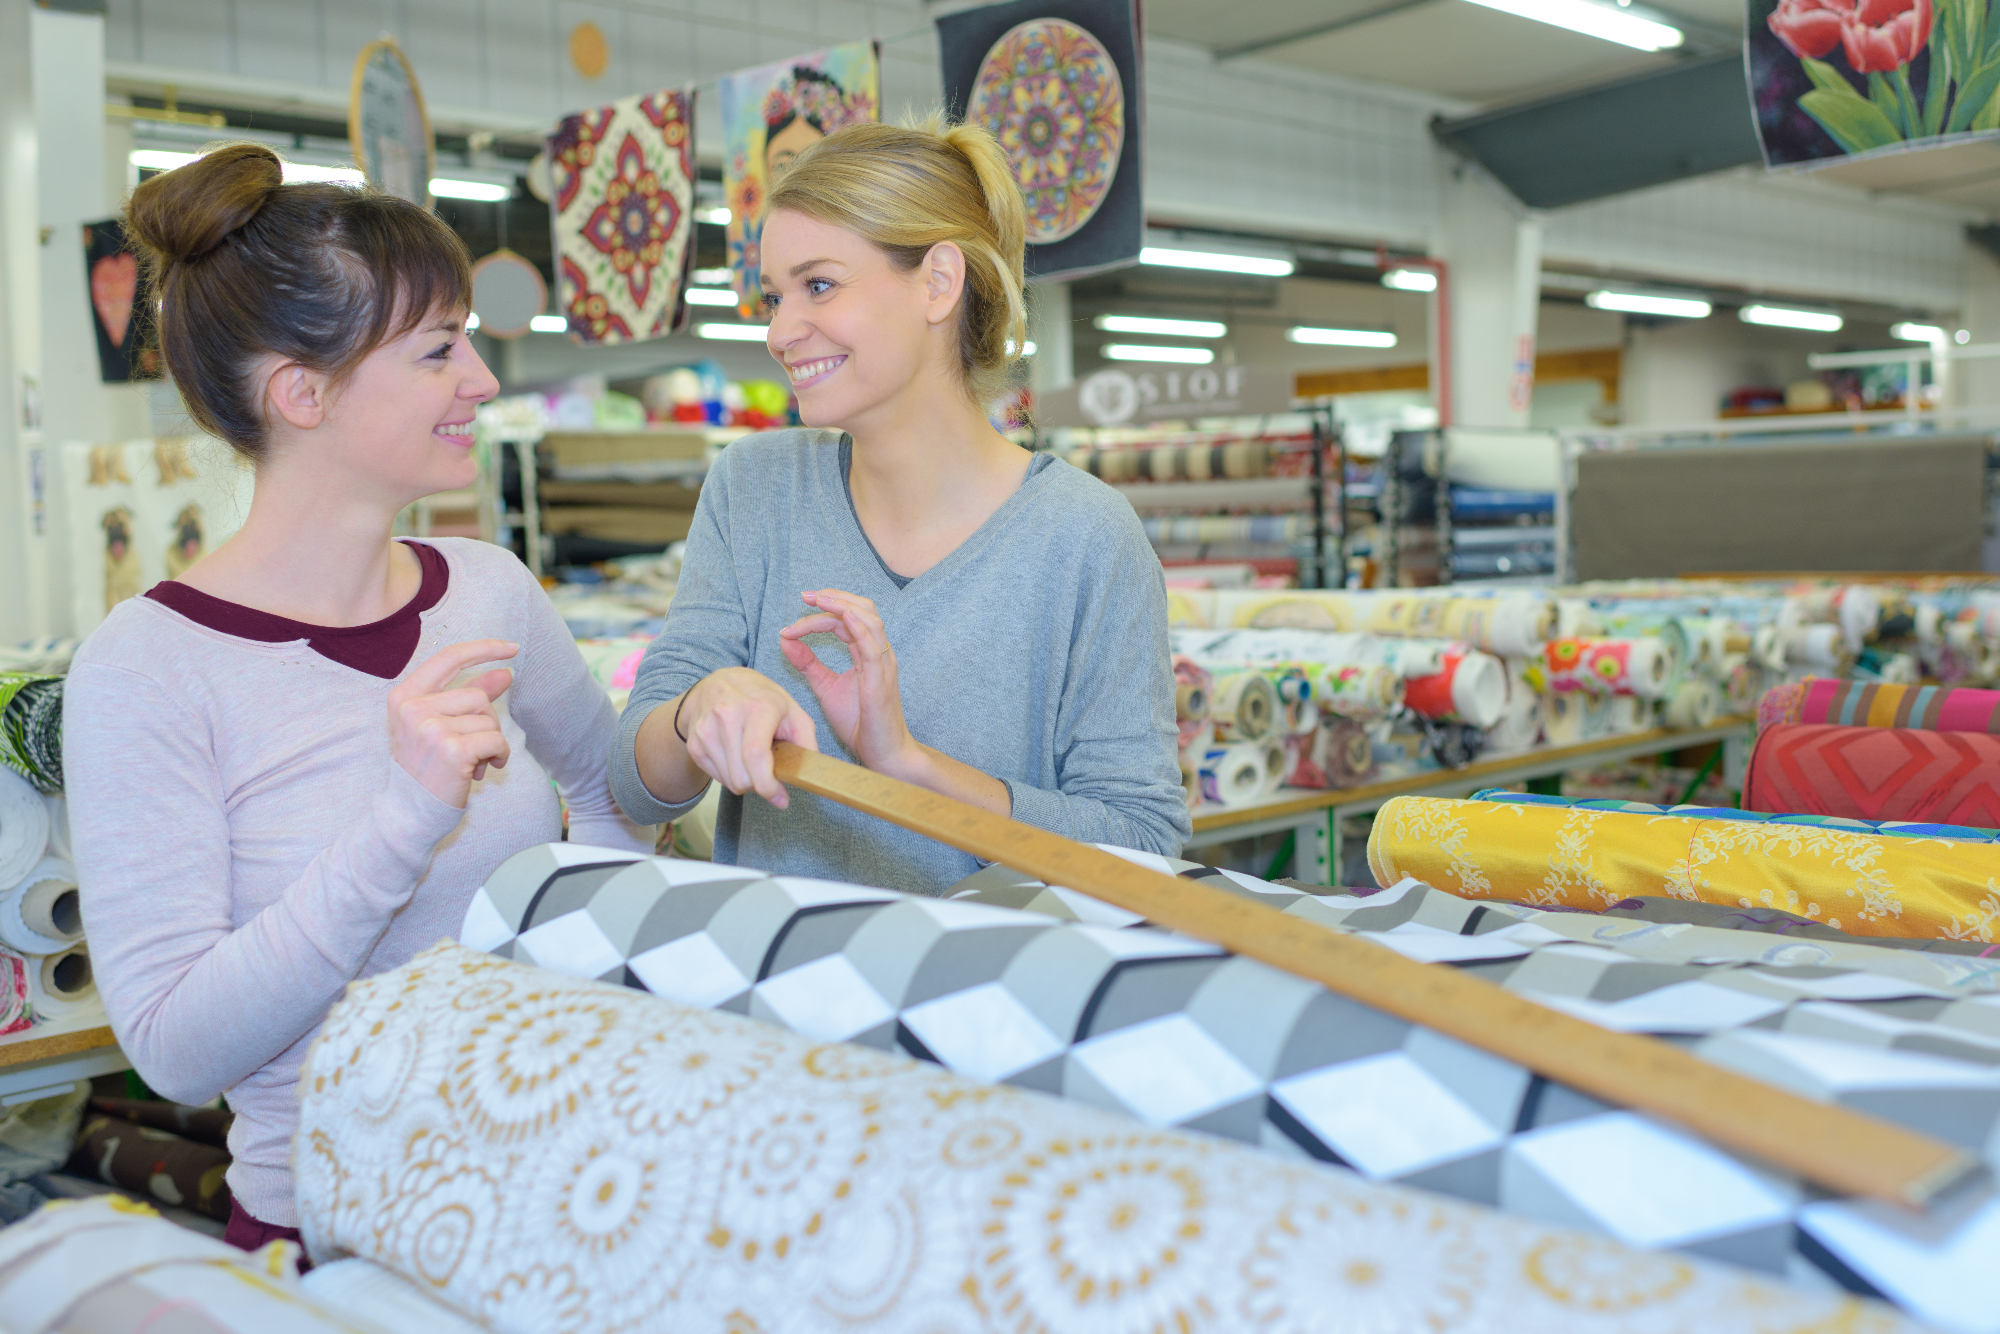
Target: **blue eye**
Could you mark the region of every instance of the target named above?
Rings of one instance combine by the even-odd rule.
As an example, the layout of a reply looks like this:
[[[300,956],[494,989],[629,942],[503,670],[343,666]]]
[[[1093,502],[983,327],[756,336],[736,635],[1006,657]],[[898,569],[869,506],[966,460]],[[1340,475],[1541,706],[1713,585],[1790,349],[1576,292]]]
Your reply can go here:
[[[428,355],[433,359],[448,360],[452,352],[454,343],[447,341]]]
[[[774,292],[766,291],[761,294],[761,301],[766,309],[773,309],[778,306],[780,299],[779,295]]]
[[[825,289],[830,289],[833,285],[832,281],[824,278],[812,278],[806,283],[806,287],[814,295],[822,295]]]

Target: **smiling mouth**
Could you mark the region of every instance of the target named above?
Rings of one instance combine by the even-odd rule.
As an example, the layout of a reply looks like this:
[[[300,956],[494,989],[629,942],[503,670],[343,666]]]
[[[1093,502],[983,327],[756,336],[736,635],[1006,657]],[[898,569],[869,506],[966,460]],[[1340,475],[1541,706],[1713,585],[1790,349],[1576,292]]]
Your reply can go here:
[[[820,359],[786,367],[793,386],[797,388],[818,380],[839,367],[846,359],[845,354],[835,357]]]
[[[463,438],[468,438],[472,435],[474,428],[474,422],[442,424],[434,428],[434,434]]]

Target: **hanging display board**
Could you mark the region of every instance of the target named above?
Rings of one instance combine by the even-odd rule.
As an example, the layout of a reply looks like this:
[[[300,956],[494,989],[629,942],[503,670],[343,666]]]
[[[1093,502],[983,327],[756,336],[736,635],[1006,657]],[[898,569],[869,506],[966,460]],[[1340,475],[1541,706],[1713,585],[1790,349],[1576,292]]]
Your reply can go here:
[[[551,213],[560,302],[572,341],[585,345],[641,341],[668,336],[685,318],[684,290],[692,253],[693,160],[692,92],[667,90],[566,116],[547,143],[552,182]]]
[[[515,252],[503,248],[487,255],[472,265],[472,309],[479,322],[479,331],[498,339],[517,339],[529,332],[532,320],[547,309],[547,288],[542,276],[533,264]]]
[[[952,117],[985,127],[997,138],[1022,189],[1028,215],[1026,272],[1037,279],[1074,278],[1138,260],[1144,233],[1141,150],[1144,114],[1139,7],[1131,0],[1016,0],[951,14],[938,20],[945,101]]]
[[[718,85],[724,137],[724,187],[728,208],[727,251],[740,313],[747,318],[756,313],[761,299],[760,240],[770,188],[802,150],[840,128],[879,119],[879,48],[872,41],[839,46],[723,76]]]
[[[1988,20],[1986,0],[1875,0],[1859,5],[1828,0],[1748,0],[1746,61],[1753,113],[1767,167],[1826,161],[2000,132],[2000,25]]]
[[[85,224],[82,234],[101,378],[107,384],[160,378],[160,356],[150,337],[151,287],[118,218]]]
[[[1173,367],[1137,371],[1106,368],[1073,385],[1040,394],[1034,406],[1034,421],[1043,427],[1067,427],[1135,425],[1161,421],[1283,412],[1292,407],[1295,377],[1291,372],[1237,367]]]
[[[366,45],[357,59],[352,76],[349,113],[349,135],[356,164],[372,187],[429,208],[432,202],[429,183],[435,172],[435,147],[431,125],[416,75],[394,39],[384,38]]]

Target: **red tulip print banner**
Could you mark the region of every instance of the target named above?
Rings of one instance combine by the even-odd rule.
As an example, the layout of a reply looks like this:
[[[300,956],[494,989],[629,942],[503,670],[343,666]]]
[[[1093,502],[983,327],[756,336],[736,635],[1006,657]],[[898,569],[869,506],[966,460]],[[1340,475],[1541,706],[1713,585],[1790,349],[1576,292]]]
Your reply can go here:
[[[151,335],[151,322],[144,317],[153,307],[146,276],[118,219],[86,224],[82,230],[86,269],[102,382],[113,383],[160,378],[160,357]]]
[[[1748,74],[1754,112],[1767,167],[1841,158],[2000,130],[2000,0],[1748,0]]]

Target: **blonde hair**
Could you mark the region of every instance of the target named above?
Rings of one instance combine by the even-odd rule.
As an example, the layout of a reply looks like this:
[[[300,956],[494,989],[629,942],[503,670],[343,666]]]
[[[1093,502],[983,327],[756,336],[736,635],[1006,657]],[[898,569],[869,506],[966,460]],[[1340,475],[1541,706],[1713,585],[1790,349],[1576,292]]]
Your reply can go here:
[[[976,402],[985,403],[1004,390],[1026,336],[1023,270],[1026,223],[1021,192],[994,137],[981,127],[948,123],[939,112],[910,127],[867,122],[841,129],[804,150],[770,191],[767,210],[790,209],[869,239],[904,273],[917,269],[933,246],[950,241],[965,255],[965,286],[959,310],[958,347],[962,380]]]

